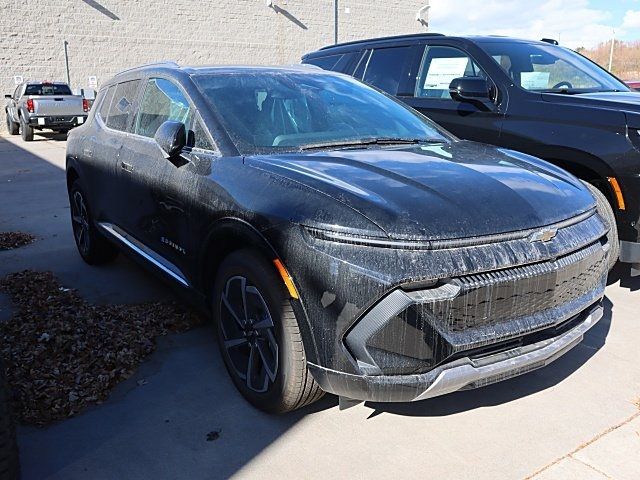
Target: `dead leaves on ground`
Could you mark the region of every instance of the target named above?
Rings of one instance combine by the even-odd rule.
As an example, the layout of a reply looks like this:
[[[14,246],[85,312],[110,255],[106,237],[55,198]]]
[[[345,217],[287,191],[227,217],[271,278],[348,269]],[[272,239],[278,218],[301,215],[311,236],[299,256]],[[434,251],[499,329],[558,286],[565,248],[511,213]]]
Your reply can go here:
[[[102,402],[114,386],[131,375],[144,358],[155,349],[154,338],[172,332],[183,332],[201,322],[200,318],[190,310],[174,302],[131,305],[96,305],[85,302],[75,290],[62,287],[52,273],[27,270],[9,275],[0,281],[0,288],[11,297],[15,310],[12,318],[0,324],[0,355],[4,358],[8,379],[13,391],[16,415],[22,423],[40,425],[75,415],[90,405]]]

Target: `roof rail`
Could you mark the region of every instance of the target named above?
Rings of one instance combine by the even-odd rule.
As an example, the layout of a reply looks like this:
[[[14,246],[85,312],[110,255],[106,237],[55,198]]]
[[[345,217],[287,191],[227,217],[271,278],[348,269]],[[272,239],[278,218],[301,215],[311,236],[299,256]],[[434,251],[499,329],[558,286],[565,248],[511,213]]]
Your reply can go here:
[[[547,43],[554,45],[559,45],[559,43],[557,40],[548,38],[542,38],[541,41]]]
[[[117,75],[127,72],[147,67],[167,65],[168,66],[179,67],[178,63],[172,60],[165,60],[167,61],[163,61],[153,62],[133,67],[120,71]]]
[[[416,38],[427,37],[431,36],[436,37],[441,37],[446,35],[438,33],[430,33],[426,33],[406,34],[400,35],[358,40],[340,43],[332,45],[328,45],[321,48],[318,50],[325,50],[337,47],[339,47],[377,41],[394,40],[398,40]]]

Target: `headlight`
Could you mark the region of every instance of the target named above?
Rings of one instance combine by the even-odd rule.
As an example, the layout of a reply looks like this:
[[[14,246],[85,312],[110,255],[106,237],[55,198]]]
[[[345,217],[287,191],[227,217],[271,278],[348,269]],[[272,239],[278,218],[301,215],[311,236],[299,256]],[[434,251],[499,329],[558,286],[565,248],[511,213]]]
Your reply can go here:
[[[312,237],[316,239],[333,242],[382,248],[412,249],[417,250],[432,248],[431,242],[427,241],[415,241],[397,240],[386,238],[357,234],[341,231],[318,228],[316,227],[304,226],[305,231]]]

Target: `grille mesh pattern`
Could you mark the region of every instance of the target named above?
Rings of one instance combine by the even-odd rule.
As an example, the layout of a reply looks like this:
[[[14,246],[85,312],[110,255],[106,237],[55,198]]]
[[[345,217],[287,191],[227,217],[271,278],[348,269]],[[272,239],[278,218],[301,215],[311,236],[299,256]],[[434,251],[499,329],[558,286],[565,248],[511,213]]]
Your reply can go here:
[[[489,326],[528,316],[563,305],[588,293],[599,287],[607,266],[606,255],[603,255],[602,246],[599,242],[589,247],[554,261],[463,277],[453,280],[462,287],[461,293],[453,300],[423,304],[422,308],[449,332],[461,332],[469,329]]]

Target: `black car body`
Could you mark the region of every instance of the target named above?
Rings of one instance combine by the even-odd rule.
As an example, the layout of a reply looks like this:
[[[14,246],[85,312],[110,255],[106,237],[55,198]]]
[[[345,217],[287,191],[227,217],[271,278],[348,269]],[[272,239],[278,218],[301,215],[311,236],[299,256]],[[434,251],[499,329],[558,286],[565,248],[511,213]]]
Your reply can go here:
[[[640,274],[640,94],[586,58],[551,41],[531,41],[500,37],[452,37],[435,34],[420,34],[367,40],[327,47],[303,57],[302,61],[327,69],[349,74],[389,93],[421,112],[459,137],[521,151],[553,163],[595,186],[606,196],[615,214],[620,241],[620,261],[632,264],[632,274]],[[615,244],[614,255],[619,251]]]
[[[607,272],[607,228],[596,212],[594,198],[578,179],[551,165],[527,155],[454,138],[400,102],[346,76],[307,66],[284,68],[234,67],[183,67],[157,64],[124,72],[103,85],[87,123],[71,132],[67,149],[67,174],[75,235],[82,257],[93,263],[105,260],[105,241],[113,242],[163,275],[202,306],[212,309],[221,329],[223,357],[238,389],[255,404],[270,411],[290,410],[319,397],[317,387],[344,397],[385,401],[409,401],[490,383],[544,366],[578,343],[586,331],[600,319]],[[296,401],[276,406],[263,398],[294,352],[310,377],[300,373]],[[251,366],[253,349],[241,355],[228,351],[254,335],[276,354],[262,376],[242,372],[245,359]],[[304,348],[293,349],[281,332],[238,332],[237,339],[227,332],[238,323],[265,324],[261,316],[285,322]],[[283,315],[272,311],[278,292],[285,292]],[[262,277],[272,279],[262,287],[250,270],[259,263]],[[249,314],[248,301],[262,305],[261,314]],[[170,110],[156,106],[173,97]]]

